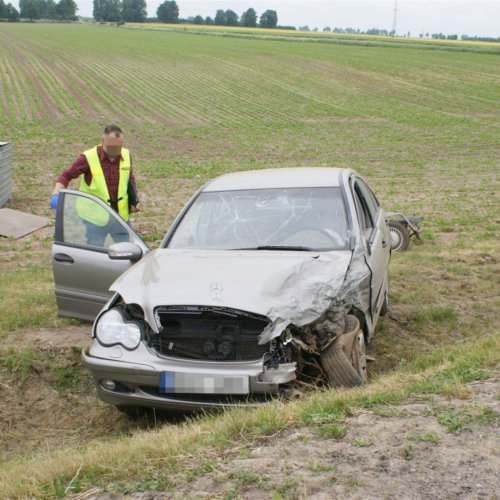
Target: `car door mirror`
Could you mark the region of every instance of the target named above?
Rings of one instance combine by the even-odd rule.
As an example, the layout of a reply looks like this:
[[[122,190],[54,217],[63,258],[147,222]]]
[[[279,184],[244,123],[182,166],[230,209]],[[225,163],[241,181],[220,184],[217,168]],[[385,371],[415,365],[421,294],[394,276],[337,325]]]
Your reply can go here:
[[[133,262],[140,260],[143,254],[141,247],[134,243],[125,242],[121,242],[110,245],[108,249],[108,255],[110,259],[115,260],[129,260]]]

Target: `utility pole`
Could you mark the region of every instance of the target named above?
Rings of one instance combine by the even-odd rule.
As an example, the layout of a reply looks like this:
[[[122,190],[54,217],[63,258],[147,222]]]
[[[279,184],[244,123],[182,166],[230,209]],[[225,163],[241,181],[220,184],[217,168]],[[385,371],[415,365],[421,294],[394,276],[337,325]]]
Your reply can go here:
[[[398,2],[399,1],[395,0],[394,11],[393,25],[392,28],[393,36],[396,36],[397,22],[397,14]]]

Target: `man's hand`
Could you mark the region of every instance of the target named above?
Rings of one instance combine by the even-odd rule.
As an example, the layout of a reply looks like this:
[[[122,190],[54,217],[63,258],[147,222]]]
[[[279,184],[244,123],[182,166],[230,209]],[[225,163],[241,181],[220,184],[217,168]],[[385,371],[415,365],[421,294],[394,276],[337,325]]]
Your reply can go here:
[[[50,208],[55,210],[57,207],[58,200],[59,196],[59,194],[53,194],[51,198],[50,204]]]
[[[133,213],[138,212],[141,210],[135,205],[131,205],[130,208],[130,212]]]

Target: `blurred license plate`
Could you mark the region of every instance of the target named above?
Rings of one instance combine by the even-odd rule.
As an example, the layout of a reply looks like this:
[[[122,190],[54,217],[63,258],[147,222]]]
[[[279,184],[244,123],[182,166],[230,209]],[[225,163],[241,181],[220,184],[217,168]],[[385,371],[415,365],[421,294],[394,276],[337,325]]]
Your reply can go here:
[[[167,393],[212,394],[249,394],[249,376],[234,376],[208,375],[165,371],[160,374],[160,393]]]

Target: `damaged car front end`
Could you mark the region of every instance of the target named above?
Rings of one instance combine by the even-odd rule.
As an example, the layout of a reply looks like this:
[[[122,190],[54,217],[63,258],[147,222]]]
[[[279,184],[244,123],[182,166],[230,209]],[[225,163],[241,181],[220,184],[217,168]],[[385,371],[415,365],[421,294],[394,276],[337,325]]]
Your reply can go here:
[[[356,386],[367,382],[365,343],[370,341],[378,317],[388,307],[388,267],[390,255],[390,237],[383,213],[373,193],[353,171],[322,168],[310,169],[281,169],[230,174],[210,182],[196,194],[181,213],[159,248],[149,253],[118,277],[111,287],[114,294],[99,314],[94,324],[91,347],[84,352],[84,362],[93,374],[100,399],[120,407],[151,407],[170,410],[194,410],[242,404],[256,404],[277,396],[287,397],[296,393],[298,389],[326,385]],[[112,245],[107,253],[114,260],[127,260],[127,249],[136,244],[131,236],[129,242]]]

